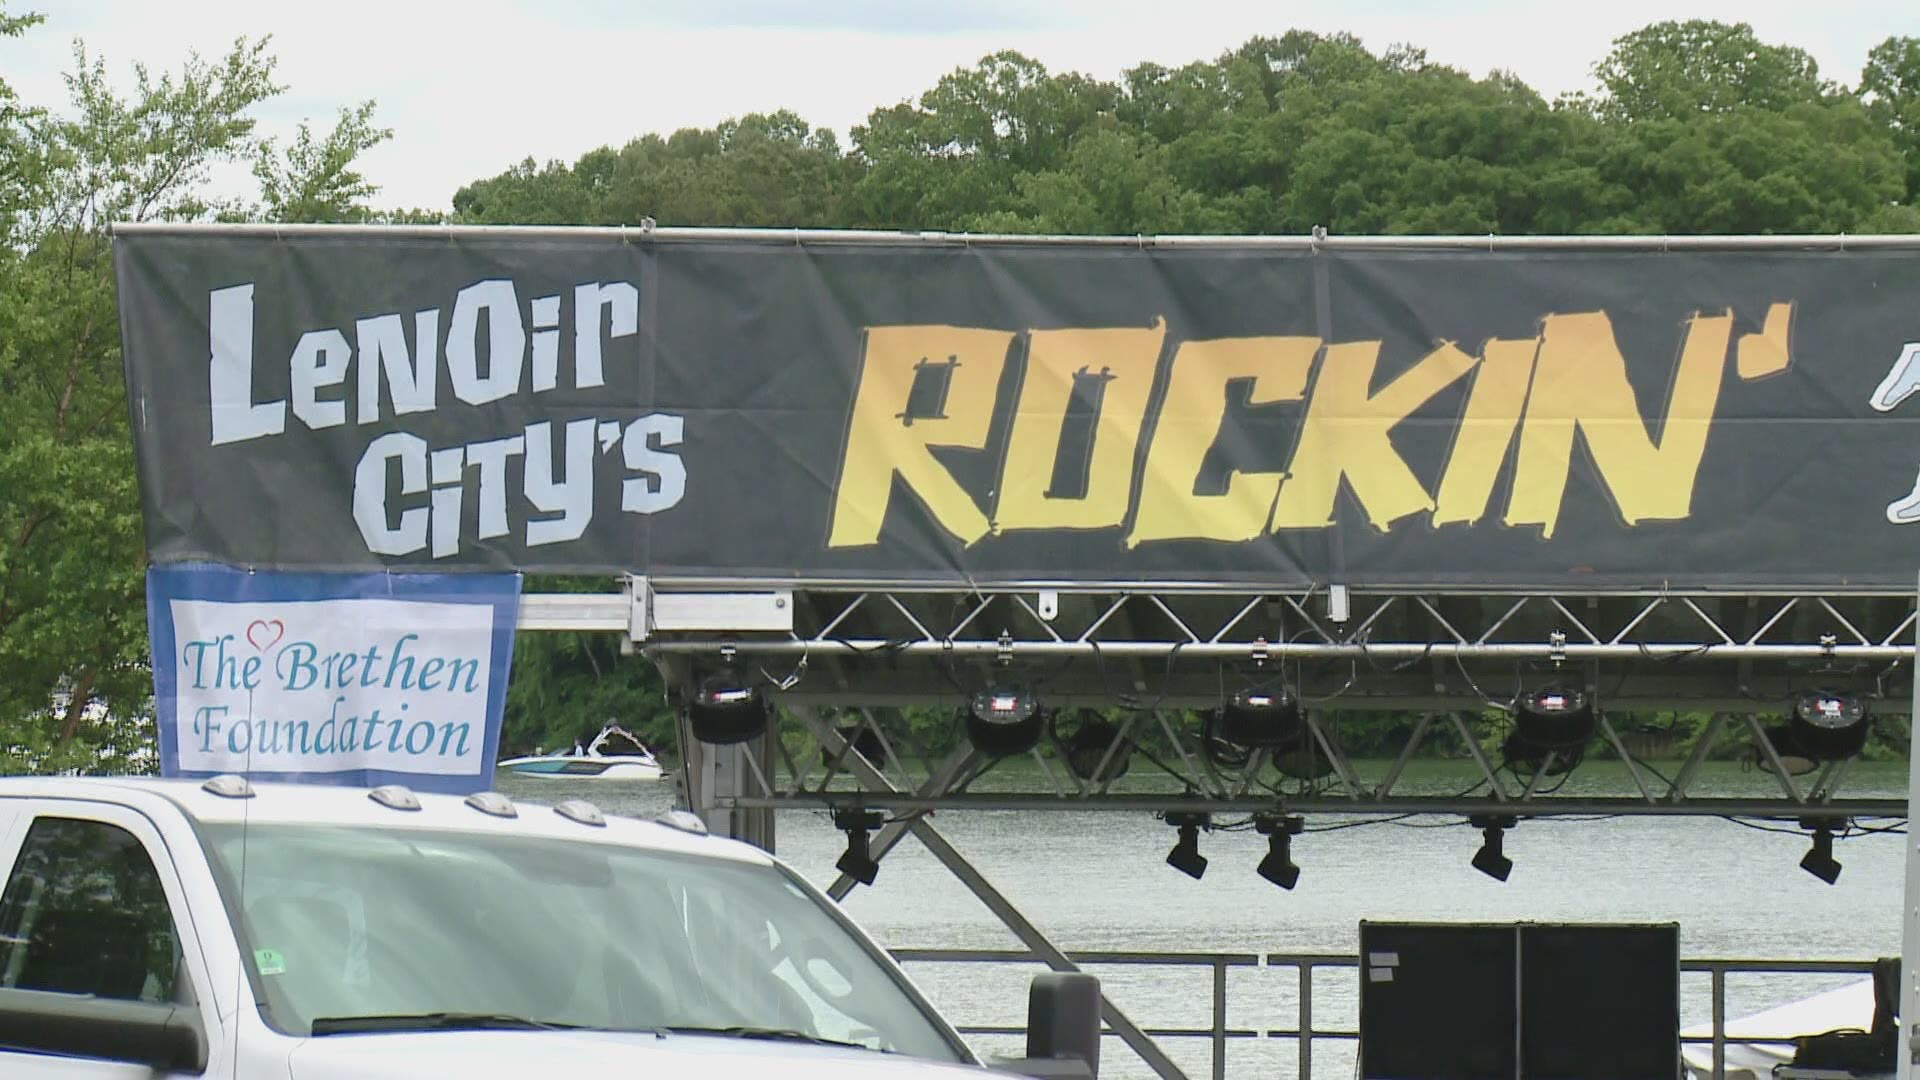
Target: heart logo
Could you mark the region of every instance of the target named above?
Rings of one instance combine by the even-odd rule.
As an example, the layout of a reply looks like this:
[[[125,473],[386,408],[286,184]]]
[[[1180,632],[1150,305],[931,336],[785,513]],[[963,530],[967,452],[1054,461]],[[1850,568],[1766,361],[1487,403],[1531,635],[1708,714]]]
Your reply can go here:
[[[259,651],[263,652],[275,645],[284,637],[285,627],[283,620],[254,620],[246,630],[246,639]]]

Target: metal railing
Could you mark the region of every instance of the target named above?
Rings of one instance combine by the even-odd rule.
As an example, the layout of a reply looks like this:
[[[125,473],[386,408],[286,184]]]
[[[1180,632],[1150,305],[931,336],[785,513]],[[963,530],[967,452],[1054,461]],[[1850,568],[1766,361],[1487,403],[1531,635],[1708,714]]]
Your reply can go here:
[[[1210,1023],[1204,1027],[1143,1027],[1152,1038],[1204,1038],[1210,1041],[1212,1078],[1224,1080],[1229,1040],[1259,1039],[1293,1040],[1297,1043],[1298,1077],[1311,1078],[1316,1040],[1358,1040],[1359,1032],[1351,1029],[1319,1029],[1314,1022],[1313,979],[1318,969],[1358,969],[1359,958],[1352,954],[1074,951],[1065,954],[1074,964],[1084,967],[1145,967],[1207,970],[1211,985]],[[1681,960],[1681,973],[1709,975],[1712,1022],[1712,1035],[1681,1037],[1684,1044],[1712,1046],[1713,1076],[1724,1075],[1726,1044],[1726,981],[1729,974],[1871,974],[1872,961],[1836,960],[1773,960],[1697,958]],[[1263,968],[1294,968],[1298,978],[1293,1028],[1236,1028],[1227,1026],[1228,971]],[[891,950],[898,962],[1012,965],[1045,964],[1037,954],[1020,950],[904,948]],[[1025,1026],[1012,1025],[957,1024],[961,1035],[1024,1036]],[[1735,1036],[1734,1042],[1785,1045],[1789,1040]],[[1683,980],[1682,999],[1688,997]]]

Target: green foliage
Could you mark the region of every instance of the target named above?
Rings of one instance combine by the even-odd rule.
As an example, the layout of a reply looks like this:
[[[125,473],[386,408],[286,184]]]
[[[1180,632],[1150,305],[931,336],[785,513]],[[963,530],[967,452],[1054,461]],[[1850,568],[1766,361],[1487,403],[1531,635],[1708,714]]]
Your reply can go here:
[[[216,211],[204,191],[214,168],[264,158],[272,149],[256,138],[252,109],[280,92],[265,43],[239,40],[216,62],[193,56],[178,71],[158,75],[136,66],[131,97],[115,92],[104,62],[77,45],[65,110],[27,109],[0,83],[0,416],[0,729],[0,770],[138,767],[151,738],[142,530],[130,437],[108,226],[113,222],[204,219]],[[352,156],[378,139],[364,105],[321,144],[303,135],[268,175],[267,206],[277,216],[308,215],[343,221],[370,190],[352,171]],[[0,14],[0,33],[18,34],[34,20]]]
[[[256,151],[253,172],[261,187],[263,207],[252,216],[278,222],[368,222],[375,214],[364,202],[378,191],[355,167],[362,153],[391,138],[392,130],[373,126],[374,101],[368,100],[352,108],[341,108],[336,126],[317,142],[308,123],[300,122],[293,142],[282,152],[269,140],[263,140]]]

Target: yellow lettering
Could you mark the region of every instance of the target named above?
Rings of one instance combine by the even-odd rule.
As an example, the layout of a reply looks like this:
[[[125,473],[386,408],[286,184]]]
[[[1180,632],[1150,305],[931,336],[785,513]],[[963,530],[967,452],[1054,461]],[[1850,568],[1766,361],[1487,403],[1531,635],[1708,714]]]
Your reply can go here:
[[[1376,393],[1370,394],[1381,342],[1365,341],[1327,346],[1308,406],[1300,439],[1273,512],[1272,529],[1323,527],[1332,524],[1334,505],[1343,474],[1374,526],[1384,532],[1398,518],[1433,508],[1433,500],[1390,441],[1391,428],[1471,369],[1477,361],[1450,343],[1441,346]]]
[[[978,504],[931,452],[936,447],[984,449],[990,430],[994,400],[1013,332],[926,325],[869,328],[866,332],[861,373],[836,490],[829,549],[877,544],[896,475],[946,531],[970,545],[988,533],[988,523]],[[910,415],[908,402],[922,368],[949,365],[945,395],[932,415]]]
[[[1731,335],[1732,315],[1696,316],[1690,319],[1657,446],[1645,427],[1608,315],[1599,312],[1548,316],[1543,322],[1541,346],[1526,411],[1506,525],[1543,525],[1543,535],[1552,537],[1564,493],[1576,429],[1584,436],[1602,482],[1625,523],[1686,518],[1690,510],[1692,492],[1723,377]]]
[[[1166,331],[1163,320],[1150,329],[1033,330],[1006,457],[993,524],[1000,531],[1049,528],[1082,529],[1121,526],[1128,507],[1137,448]],[[1056,497],[1046,494],[1058,460],[1067,411],[1078,373],[1098,374],[1105,379],[1092,440],[1085,495],[1078,497]]]
[[[1507,455],[1523,411],[1539,343],[1537,339],[1509,340],[1495,339],[1486,344],[1436,498],[1432,524],[1477,523],[1486,512],[1499,471]]]
[[[1760,334],[1742,334],[1738,341],[1736,369],[1742,379],[1750,380],[1781,372],[1789,366],[1789,334],[1793,304],[1783,302],[1770,304]]]
[[[1282,478],[1280,473],[1231,472],[1223,495],[1197,495],[1195,490],[1203,461],[1220,435],[1226,412],[1228,383],[1238,380],[1251,380],[1249,404],[1259,405],[1300,399],[1320,340],[1312,337],[1287,336],[1218,339],[1183,343],[1173,359],[1169,385],[1148,454],[1135,523],[1127,541],[1129,548],[1145,541],[1186,538],[1243,541],[1257,538],[1265,528]]]

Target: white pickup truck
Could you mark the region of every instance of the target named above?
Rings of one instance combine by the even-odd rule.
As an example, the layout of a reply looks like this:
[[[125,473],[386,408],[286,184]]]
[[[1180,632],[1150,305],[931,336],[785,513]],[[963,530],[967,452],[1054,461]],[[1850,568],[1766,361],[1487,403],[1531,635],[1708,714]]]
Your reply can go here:
[[[691,814],[646,821],[604,816],[587,802],[519,806],[493,792],[464,799],[389,789],[263,784],[227,776],[205,782],[92,778],[0,778],[0,1076],[12,1080],[181,1077],[334,1080],[433,1076],[500,1077],[909,1080],[988,1073],[884,952],[802,877],[755,847],[709,836]],[[999,1066],[1024,1075],[1092,1077],[1098,1068],[1098,990],[1085,975],[1036,979],[1028,1057]]]

